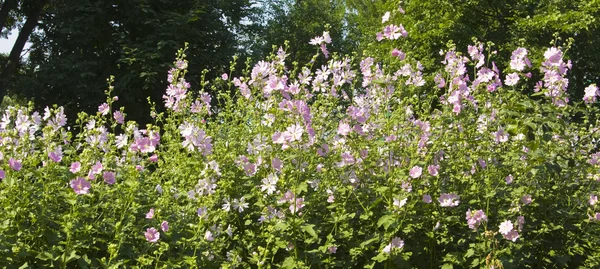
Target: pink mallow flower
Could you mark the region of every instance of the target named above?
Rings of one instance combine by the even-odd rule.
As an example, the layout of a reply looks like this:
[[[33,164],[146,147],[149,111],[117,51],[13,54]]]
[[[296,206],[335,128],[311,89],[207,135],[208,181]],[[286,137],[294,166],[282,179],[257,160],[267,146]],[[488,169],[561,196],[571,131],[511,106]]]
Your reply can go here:
[[[337,133],[344,136],[347,136],[351,131],[350,125],[348,123],[340,121],[338,126],[338,130]]]
[[[8,162],[10,168],[16,171],[20,171],[22,167],[22,163],[20,161],[13,158],[10,158]]]
[[[404,244],[404,241],[398,237],[394,237],[396,238],[393,238],[390,244],[386,245],[383,250],[384,253],[389,253],[394,249],[399,249],[403,248]]]
[[[169,225],[167,221],[163,221],[161,224],[161,230],[164,232],[168,232],[169,228]]]
[[[111,185],[115,183],[115,174],[116,173],[107,171],[103,173],[104,182]]]
[[[124,117],[125,117],[122,112],[118,111],[116,111],[113,113],[113,117],[117,123],[122,124],[124,124]]]
[[[392,24],[387,26],[386,26],[383,31],[383,37],[389,39],[389,40],[393,40],[397,39],[401,37],[406,37],[409,33],[404,29],[403,25],[395,26],[397,25]]]
[[[71,188],[75,191],[75,193],[79,195],[84,194],[88,194],[91,187],[91,185],[88,181],[81,177],[76,178],[78,179],[74,179],[70,181],[70,184]]]
[[[0,170],[0,179],[4,179],[5,177],[5,171],[1,169]]]
[[[504,235],[508,234],[509,232],[513,230],[514,227],[511,221],[509,220],[507,220],[503,222],[499,225],[499,233],[503,234]]]
[[[155,212],[154,208],[151,208],[148,213],[147,213],[145,218],[147,219],[151,219],[154,218],[154,212]]]
[[[277,158],[273,158],[271,163],[273,168],[274,169],[279,172],[281,172],[281,171],[283,164],[281,160]]]
[[[431,176],[436,176],[440,173],[438,171],[439,169],[439,165],[429,165],[428,167],[428,171]]]
[[[90,173],[94,175],[98,175],[102,172],[103,168],[103,166],[101,162],[97,161],[95,165],[92,166]]]
[[[406,54],[400,50],[399,50],[396,48],[394,48],[391,53],[391,54],[393,57],[397,57],[400,60],[404,60],[406,56]]]
[[[289,210],[294,214],[297,212],[305,206],[304,202],[304,198],[296,198],[296,203],[289,206]]]
[[[410,169],[409,175],[413,178],[415,179],[421,176],[422,172],[422,168],[418,166],[414,166],[414,167]]]
[[[48,157],[53,161],[58,163],[59,162],[62,160],[63,154],[62,149],[59,145],[56,149],[48,153]]]
[[[525,204],[526,205],[530,204],[532,202],[532,198],[531,195],[525,195],[521,198],[521,202]]]
[[[110,109],[109,105],[106,103],[101,104],[98,108],[98,111],[103,115],[107,115],[109,113]]]
[[[598,196],[596,195],[592,195],[594,194],[590,195],[589,202],[590,205],[593,206],[597,203],[598,203]]]
[[[449,194],[442,193],[439,198],[438,201],[439,201],[441,206],[444,207],[454,207],[458,206],[460,202],[459,197],[458,195],[454,194],[453,193]]]
[[[73,162],[70,167],[70,171],[73,173],[76,173],[80,171],[81,167],[81,163],[79,162]]]
[[[423,201],[424,202],[428,204],[432,202],[432,197],[430,195],[426,194],[424,194],[422,199]]]
[[[587,104],[596,102],[597,98],[595,97],[600,96],[600,93],[597,86],[594,84],[592,84],[587,87],[586,87],[584,91],[585,93],[583,99]]]
[[[519,238],[519,234],[518,231],[514,230],[513,230],[508,233],[504,235],[503,235],[505,239],[509,240],[513,242],[517,242],[515,241]]]
[[[466,213],[466,217],[467,223],[470,229],[474,230],[483,222],[488,221],[487,217],[483,211],[481,210],[472,211],[469,209]]]
[[[382,17],[382,23],[384,23],[388,21],[390,17],[390,15],[391,15],[389,11],[385,13]]]
[[[144,234],[148,242],[154,243],[158,241],[160,237],[160,234],[157,229],[153,228],[148,228]]]

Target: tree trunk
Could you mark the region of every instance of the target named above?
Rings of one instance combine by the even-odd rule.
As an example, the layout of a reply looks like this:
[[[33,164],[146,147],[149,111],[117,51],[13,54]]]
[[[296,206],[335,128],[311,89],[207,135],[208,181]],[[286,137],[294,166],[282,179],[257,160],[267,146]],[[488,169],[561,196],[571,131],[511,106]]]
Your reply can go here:
[[[48,0],[39,0],[34,8],[33,8],[28,12],[26,21],[21,29],[13,47],[10,53],[7,61],[0,75],[0,102],[7,93],[6,86],[6,81],[15,73],[20,62],[21,54],[25,45],[29,38],[29,37],[37,25],[38,24],[38,20],[45,5],[47,4]]]
[[[17,7],[17,0],[5,0],[0,9],[0,31],[1,33],[7,22],[9,12]]]

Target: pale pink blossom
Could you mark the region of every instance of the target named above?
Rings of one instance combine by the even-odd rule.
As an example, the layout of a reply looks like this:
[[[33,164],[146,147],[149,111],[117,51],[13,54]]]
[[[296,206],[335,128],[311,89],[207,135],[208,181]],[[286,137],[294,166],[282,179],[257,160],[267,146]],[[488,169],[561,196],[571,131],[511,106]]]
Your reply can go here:
[[[459,197],[458,195],[451,193],[450,194],[442,193],[439,198],[438,201],[440,202],[440,206],[445,207],[454,207],[458,206],[460,202]]]
[[[409,175],[413,178],[415,179],[421,176],[422,174],[422,168],[419,166],[414,166],[414,167],[410,169]]]
[[[160,236],[160,234],[157,229],[153,228],[148,228],[146,232],[144,234],[148,242],[155,243],[159,240]]]
[[[154,214],[155,212],[154,208],[151,208],[148,213],[147,212],[145,218],[148,219],[152,219],[154,218]]]

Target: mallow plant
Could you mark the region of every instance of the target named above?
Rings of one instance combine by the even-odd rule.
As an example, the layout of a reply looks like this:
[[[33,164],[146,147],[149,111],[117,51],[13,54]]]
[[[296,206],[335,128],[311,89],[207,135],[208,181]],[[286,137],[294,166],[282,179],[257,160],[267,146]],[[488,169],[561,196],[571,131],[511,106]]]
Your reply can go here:
[[[596,267],[600,265],[599,151],[596,144],[600,137],[596,102],[600,93],[593,83],[586,88],[583,100],[570,100],[567,75],[572,66],[558,45],[547,49],[541,62],[532,62],[527,48],[517,48],[510,59],[495,59],[490,47],[477,42],[462,52],[452,46],[442,52],[443,73],[426,75],[419,62],[396,47],[408,34],[401,25],[383,25],[377,40],[390,46],[388,57],[356,59],[328,53],[327,46],[333,41],[326,32],[310,41],[325,64],[317,66],[315,61],[291,69],[284,48],[244,70],[233,70],[212,81],[203,80],[195,90],[186,80],[188,62],[182,49],[168,74],[169,84],[162,99],[166,112],[153,111],[154,124],[143,126],[128,120],[109,81],[106,103],[100,104],[95,115],[80,114],[74,126],[67,126],[63,108],[54,106],[38,112],[29,107],[9,107],[0,120],[0,266],[8,268],[401,268],[505,268]],[[508,61],[508,70],[498,70],[495,61]]]

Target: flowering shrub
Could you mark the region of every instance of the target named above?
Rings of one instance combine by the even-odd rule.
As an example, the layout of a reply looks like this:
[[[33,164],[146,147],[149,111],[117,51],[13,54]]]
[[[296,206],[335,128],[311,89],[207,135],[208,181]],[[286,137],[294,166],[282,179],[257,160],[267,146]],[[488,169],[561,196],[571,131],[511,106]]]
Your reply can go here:
[[[419,63],[394,48],[387,59],[353,59],[333,55],[325,65],[286,70],[286,52],[282,49],[267,61],[260,61],[237,78],[228,73],[213,81],[203,81],[201,90],[195,92],[186,81],[187,65],[183,49],[167,77],[171,84],[164,94],[165,113],[152,112],[156,125],[140,126],[126,119],[125,110],[113,110],[119,98],[107,91],[108,98],[95,115],[79,114],[76,137],[71,134],[62,107],[47,108],[41,114],[27,107],[10,107],[0,121],[0,258],[0,267],[99,267],[292,268],[318,268],[481,267],[596,267],[600,263],[598,195],[600,156],[595,144],[600,137],[596,107],[592,105],[599,95],[596,85],[588,86],[584,100],[568,100],[566,76],[571,66],[557,46],[548,49],[539,68],[529,61],[527,49],[519,48],[511,55],[509,73],[503,76],[481,43],[473,45],[465,55],[453,49],[444,52],[444,73],[436,74],[434,87],[428,87]],[[402,26],[388,25],[378,37],[392,42],[407,35]],[[522,93],[534,71],[544,73],[532,97]],[[329,34],[311,40],[317,51],[328,54]]]

